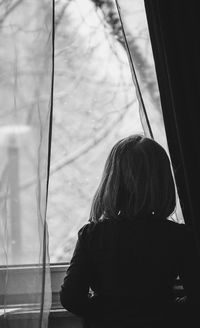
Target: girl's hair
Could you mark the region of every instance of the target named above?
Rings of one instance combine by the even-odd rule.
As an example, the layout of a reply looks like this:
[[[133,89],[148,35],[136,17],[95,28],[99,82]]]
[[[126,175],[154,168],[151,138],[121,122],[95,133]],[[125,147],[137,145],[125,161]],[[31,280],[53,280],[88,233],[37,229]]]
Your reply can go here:
[[[128,219],[132,219],[140,217],[145,217],[154,214],[164,219],[170,216],[174,210],[176,205],[176,196],[175,187],[170,164],[169,158],[163,147],[153,140],[137,134],[123,139],[117,142],[112,149],[107,159],[104,169],[101,181],[93,199],[90,216],[90,221],[96,222],[103,218],[115,218],[124,217]]]

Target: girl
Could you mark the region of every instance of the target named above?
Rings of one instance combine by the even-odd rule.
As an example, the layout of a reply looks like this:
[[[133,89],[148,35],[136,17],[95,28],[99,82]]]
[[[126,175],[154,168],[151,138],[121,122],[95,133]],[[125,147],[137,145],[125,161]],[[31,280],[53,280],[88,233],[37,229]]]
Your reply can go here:
[[[200,270],[199,259],[192,234],[184,224],[178,224],[169,219],[175,209],[176,203],[176,193],[169,158],[164,149],[155,141],[140,135],[134,135],[123,139],[115,144],[107,159],[100,184],[96,192],[93,200],[89,222],[82,227],[78,234],[78,241],[60,292],[60,299],[64,308],[84,318],[91,328],[140,328],[171,327],[185,324],[191,327],[193,326],[186,321],[195,316],[200,289]],[[174,311],[174,284],[178,275],[181,279],[187,296],[187,301],[182,305],[186,308],[184,320],[180,321],[183,316],[174,315],[180,313],[178,309]]]

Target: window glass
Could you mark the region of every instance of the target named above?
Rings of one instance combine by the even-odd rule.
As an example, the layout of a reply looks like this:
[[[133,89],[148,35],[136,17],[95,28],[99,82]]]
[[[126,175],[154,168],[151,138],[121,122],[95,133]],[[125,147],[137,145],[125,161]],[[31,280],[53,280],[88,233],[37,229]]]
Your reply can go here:
[[[170,157],[166,136],[159,91],[158,86],[156,72],[148,26],[145,9],[144,0],[118,0],[115,2],[117,5],[118,13],[121,17],[122,24],[122,32],[124,29],[124,35],[127,41],[132,61],[133,61],[135,72],[142,95],[142,99],[151,129],[152,135],[149,132],[148,125],[144,113],[140,109],[140,117],[146,135],[151,136],[164,147]],[[177,204],[175,213],[168,219],[170,219],[180,223],[185,223],[180,205],[179,198],[177,192]]]
[[[114,143],[123,137],[133,133],[147,133],[146,124],[143,113],[140,109],[135,87],[133,81],[118,10],[115,1],[85,0],[75,0],[67,1],[61,0],[56,2],[55,37],[55,62],[54,105],[51,168],[47,214],[49,231],[51,262],[65,262],[70,260],[77,238],[77,230],[88,221],[92,198],[100,179],[105,161],[110,150]],[[127,39],[133,59],[150,121],[155,138],[167,148],[155,71],[143,2],[142,0],[123,0],[119,2],[121,8],[120,12]]]
[[[0,97],[1,101],[0,118],[0,246],[0,265],[5,265],[38,263],[42,262],[43,244],[43,234],[46,206],[46,187],[48,156],[49,122],[51,105],[52,57],[52,5],[50,0],[42,0],[38,1],[0,1]]]
[[[46,204],[48,175],[49,131],[52,108],[51,97],[52,92],[53,48],[52,38],[53,24],[53,2],[49,0],[30,1],[11,0],[7,1],[0,1],[0,97],[1,101],[0,116],[0,327],[39,327],[48,328],[48,316],[51,304],[51,282],[48,251],[48,242],[46,226]]]

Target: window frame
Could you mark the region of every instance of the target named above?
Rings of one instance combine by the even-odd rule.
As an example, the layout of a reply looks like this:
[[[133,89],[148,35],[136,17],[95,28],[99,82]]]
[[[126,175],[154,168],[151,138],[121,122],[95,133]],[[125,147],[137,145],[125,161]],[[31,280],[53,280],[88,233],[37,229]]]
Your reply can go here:
[[[25,305],[27,305],[30,300],[30,294],[32,293],[34,297],[38,293],[42,293],[39,284],[38,286],[38,290],[35,290],[35,284],[31,284],[32,278],[38,270],[38,265],[16,265],[14,266],[5,267],[1,266],[0,269],[0,277],[4,275],[11,270],[13,275],[8,288],[7,292],[8,298],[6,304],[10,307],[22,307]],[[54,263],[50,264],[51,283],[52,303],[52,309],[56,309],[61,308],[59,297],[59,293],[61,285],[63,281],[66,271],[69,266],[68,262],[64,263]],[[176,280],[174,288],[175,292],[180,293],[183,291],[183,287],[179,278],[179,276]],[[2,303],[3,297],[2,288],[0,288],[0,308],[2,307],[3,301]],[[28,293],[26,286],[29,285]],[[42,275],[42,266],[40,274]]]
[[[7,291],[7,297],[6,301],[7,309],[12,311],[7,314],[10,320],[15,320],[17,326],[19,322],[20,327],[23,327],[23,322],[26,323],[26,318],[38,321],[38,315],[40,311],[40,304],[33,307],[31,303],[31,295],[33,300],[41,293],[41,287],[39,284],[37,290],[35,290],[35,283],[31,285],[32,277],[37,273],[38,275],[38,269],[41,268],[40,275],[42,275],[42,266],[34,265],[22,265],[4,266],[0,266],[0,325],[3,318],[4,321],[3,308],[4,310],[4,301],[3,288],[1,288],[1,283],[3,280],[4,275],[12,274],[12,279],[10,280],[9,287]],[[59,291],[69,264],[70,263],[52,263],[50,265],[51,283],[52,303],[49,315],[49,322],[48,327],[57,327],[59,321],[59,327],[66,327],[66,323],[76,327],[82,327],[82,319],[72,314],[61,306],[59,298]],[[29,311],[31,311],[31,317],[28,316]],[[27,285],[29,286],[28,291],[27,290]]]
[[[31,295],[33,295],[33,299],[35,299],[36,295],[41,293],[41,287],[38,283],[37,290],[35,284],[36,283],[32,283],[33,279],[36,273],[41,278],[43,273],[42,266],[34,265],[22,265],[4,266],[0,266],[0,307],[2,306],[4,297],[3,292],[4,288],[2,288],[1,281],[3,281],[3,277],[7,275],[9,277],[10,273],[12,275],[12,279],[9,280],[7,291],[7,298],[6,303],[9,307],[12,306],[16,306],[18,307],[30,303]],[[66,271],[70,263],[53,263],[49,265],[50,269],[51,278],[52,300],[52,306],[56,307],[59,301],[58,298],[59,291]],[[27,285],[28,287],[28,293],[27,290]]]
[[[37,309],[27,305],[27,300],[30,300],[30,293],[32,292],[34,297],[36,292],[41,292],[40,288],[35,292],[35,284],[31,284],[31,278],[38,269],[38,265],[14,265],[16,266],[0,267],[0,279],[2,274],[6,274],[6,271],[12,270],[13,278],[8,291],[12,291],[8,298],[8,303],[7,301],[8,308],[13,309],[8,315],[9,319],[15,322],[16,327],[27,328],[27,319],[38,323],[38,319],[40,311],[40,305]],[[69,262],[63,262],[61,263],[52,263],[48,266],[50,267],[52,296],[52,303],[48,318],[48,328],[63,328],[67,327],[76,328],[83,328],[83,319],[75,315],[63,308],[60,302],[59,293],[66,271],[69,266]],[[177,278],[174,288],[174,297],[184,297],[184,290],[179,278]],[[0,288],[0,310],[3,308],[2,303],[3,296],[1,292],[3,288]],[[29,287],[28,294],[25,287],[28,283]],[[4,321],[4,316],[0,314],[0,325],[2,318]],[[42,266],[40,274],[42,275]],[[31,310],[31,316],[29,314]]]

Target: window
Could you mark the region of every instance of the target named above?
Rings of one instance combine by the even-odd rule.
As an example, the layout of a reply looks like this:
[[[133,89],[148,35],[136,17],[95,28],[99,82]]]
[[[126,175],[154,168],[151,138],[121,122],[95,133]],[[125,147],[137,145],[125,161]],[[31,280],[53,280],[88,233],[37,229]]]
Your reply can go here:
[[[55,63],[55,79],[51,169],[47,216],[50,240],[50,254],[51,262],[66,262],[70,260],[77,236],[77,232],[81,226],[87,222],[92,198],[98,184],[107,155],[114,142],[134,132],[147,133],[146,122],[143,112],[139,107],[135,86],[133,82],[119,15],[115,1],[79,0],[72,1],[56,1]],[[139,0],[119,1],[121,17],[133,61],[150,123],[155,138],[167,149],[163,120],[151,46],[143,1]],[[179,220],[182,220],[181,211],[179,211]]]
[[[48,255],[44,241],[46,187],[48,152],[48,138],[51,104],[52,45],[51,41],[52,23],[52,1],[46,0],[25,2],[12,0],[7,3],[0,1],[0,22],[1,26],[0,39],[0,90],[2,94],[2,107],[0,117],[0,180],[0,315],[9,310],[9,306],[33,304],[37,306],[37,312],[43,301],[44,289],[43,270],[46,269],[47,299],[47,313],[50,307],[51,300],[49,287],[51,278],[54,304],[64,271],[62,263],[70,260],[75,244],[78,230],[88,219],[92,198],[98,184],[107,155],[114,142],[132,133],[149,133],[148,120],[155,138],[167,149],[165,133],[153,59],[144,8],[143,0],[119,0],[119,9],[114,0],[55,0],[55,65],[52,144],[52,151],[47,216],[49,235],[51,268],[44,266],[44,257]],[[135,72],[137,77],[148,118],[138,99],[138,90],[136,86]],[[176,220],[183,221],[179,204]],[[127,57],[126,40],[130,51]],[[134,68],[129,62],[133,58]]]
[[[48,145],[51,110],[52,70],[53,69],[52,60],[53,49],[52,44],[52,0],[31,1],[11,0],[9,1],[0,1],[0,96],[1,100],[0,123],[0,254],[0,326],[7,327],[37,327],[42,323],[45,325],[51,303],[50,274],[48,264],[48,256],[46,240],[46,200],[48,168]],[[19,313],[23,314],[23,321],[19,324],[15,322],[15,318]]]

